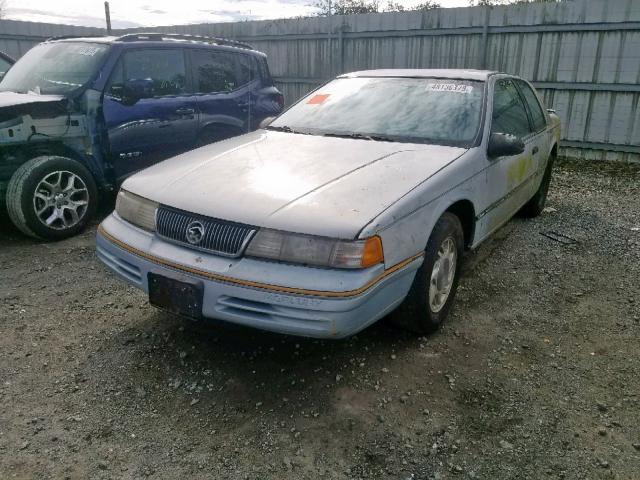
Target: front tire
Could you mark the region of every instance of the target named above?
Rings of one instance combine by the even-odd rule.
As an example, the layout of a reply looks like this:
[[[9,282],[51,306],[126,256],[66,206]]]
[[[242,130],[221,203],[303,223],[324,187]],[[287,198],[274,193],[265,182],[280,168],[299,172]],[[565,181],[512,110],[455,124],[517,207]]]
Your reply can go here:
[[[97,202],[97,189],[91,173],[80,163],[68,158],[56,156],[41,156],[28,161],[17,170],[10,180],[6,196],[7,210],[12,221],[20,231],[31,237],[49,240],[59,240],[73,236],[82,231],[95,213]]]
[[[390,317],[393,323],[403,328],[422,334],[436,331],[447,317],[453,303],[457,289],[464,246],[464,234],[459,218],[454,214],[446,212],[437,222],[428,241],[422,266],[418,269],[414,281],[404,302]]]

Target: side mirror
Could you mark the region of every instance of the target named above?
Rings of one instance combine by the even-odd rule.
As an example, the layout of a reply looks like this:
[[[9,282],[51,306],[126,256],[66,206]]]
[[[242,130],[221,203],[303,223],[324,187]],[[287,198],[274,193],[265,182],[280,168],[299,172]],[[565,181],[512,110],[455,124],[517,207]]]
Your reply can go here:
[[[275,116],[265,117],[259,124],[258,127],[259,129],[263,129],[265,128],[273,122],[276,118]]]
[[[504,156],[511,156],[520,154],[525,151],[525,146],[523,141],[519,138],[510,134],[496,133],[492,133],[489,140],[488,149],[487,153],[490,158],[496,158]]]

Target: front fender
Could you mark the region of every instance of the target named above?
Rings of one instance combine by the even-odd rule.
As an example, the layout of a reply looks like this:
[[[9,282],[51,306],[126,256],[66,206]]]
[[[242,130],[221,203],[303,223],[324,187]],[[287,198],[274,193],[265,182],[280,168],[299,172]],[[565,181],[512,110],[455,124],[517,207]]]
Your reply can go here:
[[[359,236],[363,238],[377,234],[382,240],[386,266],[389,267],[424,251],[434,226],[443,213],[459,201],[469,201],[473,205],[474,211],[478,211],[478,198],[486,184],[486,178],[481,150],[476,148],[470,150],[436,174],[405,195],[368,224],[361,232]],[[469,244],[474,243],[472,238]]]

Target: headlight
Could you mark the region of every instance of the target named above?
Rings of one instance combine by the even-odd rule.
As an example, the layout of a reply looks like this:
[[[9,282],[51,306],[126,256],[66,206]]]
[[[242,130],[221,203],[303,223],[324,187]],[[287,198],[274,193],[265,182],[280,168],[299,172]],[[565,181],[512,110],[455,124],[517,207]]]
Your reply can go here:
[[[156,227],[155,221],[156,213],[159,204],[121,189],[118,194],[116,202],[116,211],[121,218],[143,229],[150,231],[155,231]]]
[[[365,240],[348,241],[322,237],[290,233],[267,229],[263,229],[258,231],[250,243],[245,253],[249,256],[271,259],[285,262],[298,263],[316,266],[322,266],[340,268],[366,268],[383,262],[384,258],[381,240],[378,236],[371,237]]]

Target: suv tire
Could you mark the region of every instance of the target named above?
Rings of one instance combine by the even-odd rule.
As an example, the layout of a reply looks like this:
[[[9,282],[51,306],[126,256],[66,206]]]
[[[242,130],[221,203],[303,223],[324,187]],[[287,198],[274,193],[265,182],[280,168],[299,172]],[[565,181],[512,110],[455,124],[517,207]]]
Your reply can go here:
[[[464,238],[463,231],[459,218],[450,212],[445,212],[435,225],[427,244],[424,261],[416,273],[413,283],[405,300],[396,311],[391,314],[390,318],[393,323],[402,328],[423,334],[436,331],[448,315],[455,298],[460,274],[464,245]]]
[[[95,213],[98,201],[97,188],[92,175],[81,163],[65,157],[55,156],[39,156],[20,166],[10,180],[6,196],[7,210],[12,221],[21,232],[34,238],[50,240],[59,240],[71,237],[82,231]]]

